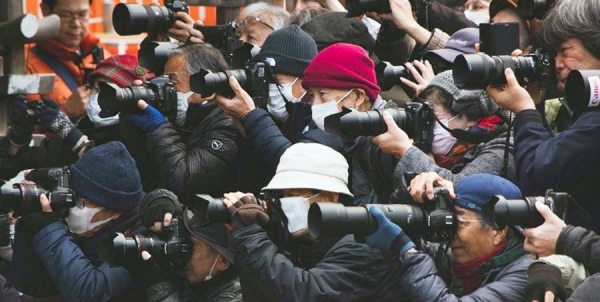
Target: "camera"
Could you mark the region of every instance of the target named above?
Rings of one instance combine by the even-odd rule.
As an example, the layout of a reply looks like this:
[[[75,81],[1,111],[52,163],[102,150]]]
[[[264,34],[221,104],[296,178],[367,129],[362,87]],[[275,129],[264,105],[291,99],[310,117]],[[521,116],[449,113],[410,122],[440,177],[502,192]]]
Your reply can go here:
[[[210,44],[215,48],[219,50],[230,66],[233,66],[234,56],[234,51],[244,44],[237,35],[237,30],[231,22],[225,25],[211,26],[195,26],[194,28],[201,31],[204,37],[204,42]]]
[[[522,199],[507,200],[503,196],[499,195],[494,196],[490,201],[486,203],[482,209],[482,215],[484,220],[492,225],[496,229],[502,228],[508,225],[517,225],[523,228],[530,228],[540,226],[544,221],[544,219],[535,207],[535,202],[541,202],[548,206],[557,216],[566,221],[566,216],[569,210],[575,204],[567,193],[557,192],[552,192],[550,189],[545,196],[526,197]]]
[[[62,168],[53,168],[37,169],[33,170],[28,174],[26,179],[36,182],[38,184],[19,184],[21,183],[10,184],[6,183],[0,187],[0,211],[4,213],[14,211],[13,216],[17,217],[28,213],[41,212],[41,206],[39,199],[41,194],[45,194],[49,199],[51,206],[54,211],[58,211],[70,208],[75,206],[76,199],[76,195],[70,188],[70,172],[67,167]]]
[[[174,49],[178,47],[178,45],[174,43],[168,42],[156,42],[145,40],[141,43],[138,53],[138,59],[139,65],[147,69],[156,74],[162,74],[165,66],[168,60],[170,52]]]
[[[393,66],[390,62],[380,61],[375,67],[375,71],[376,75],[377,83],[380,88],[385,91],[390,90],[393,86],[400,85],[407,92],[411,90],[399,79],[404,78],[414,82],[414,78],[410,72],[410,70],[404,65],[402,66]],[[411,65],[413,64],[407,63],[406,65]]]
[[[192,207],[192,212],[196,215],[205,214],[205,220],[211,222],[211,223],[216,222],[231,223],[231,215],[229,211],[222,198],[213,197],[209,195],[203,194],[197,194],[195,199],[196,203]],[[257,203],[262,207],[267,209],[267,214],[271,217],[274,213],[269,209],[272,207],[266,207],[264,202],[265,196],[261,192],[261,195],[256,198]]]
[[[356,17],[361,15],[367,12],[374,12],[378,14],[387,13],[391,13],[391,9],[389,4],[389,0],[347,0],[345,6],[348,11],[347,17]],[[413,11],[422,10],[432,2],[431,0],[409,0]]]
[[[125,113],[132,113],[141,112],[137,104],[140,99],[145,101],[161,112],[164,115],[172,115],[176,113],[177,109],[177,94],[173,84],[168,76],[160,76],[145,82],[143,86],[133,86],[122,88],[115,83],[99,82],[99,89],[98,102],[101,109],[99,116],[104,118],[116,115],[120,112]]]
[[[421,205],[397,204],[375,204],[391,222],[401,227],[412,238],[420,238],[433,242],[445,242],[453,238],[457,225],[453,204],[446,188],[434,188],[434,199]],[[308,217],[308,225],[311,236],[315,238],[351,234],[366,236],[376,231],[378,227],[377,220],[369,213],[368,206],[352,206],[346,207],[338,203],[321,203],[317,202],[310,206]]]
[[[253,99],[256,107],[265,107],[269,96],[268,84],[269,74],[267,66],[264,62],[254,61],[249,61],[245,63],[244,69],[237,69],[221,72],[212,72],[208,70],[202,70],[190,77],[190,89],[204,97],[208,97],[214,93],[230,98],[236,96],[229,84],[229,77],[234,76],[242,87]]]
[[[174,267],[183,267],[187,262],[192,251],[192,244],[190,243],[188,231],[178,217],[174,217],[165,233],[153,234],[149,236],[137,235],[131,237],[127,237],[122,233],[115,233],[101,240],[99,244],[98,251],[100,259],[112,265],[121,266],[137,259],[141,259],[141,253],[145,251],[149,252],[154,257],[156,256],[161,262],[165,262]]]
[[[180,11],[188,13],[188,8],[186,2],[178,0],[165,0],[165,6],[150,5],[130,4],[121,3],[115,6],[112,16],[113,24],[116,32],[120,35],[136,35],[145,32],[151,33],[160,32],[165,32],[172,27],[176,20],[175,14]]]
[[[519,22],[508,22],[506,23],[483,23],[479,24],[480,47],[480,51],[488,55],[509,55],[516,49],[520,49],[519,26]]]
[[[568,108],[574,112],[578,112],[596,110],[600,109],[600,70],[573,70],[568,74],[565,84],[565,97]]]
[[[453,69],[453,77],[456,86],[461,89],[482,89],[489,85],[506,84],[506,79],[504,75],[504,70],[509,67],[513,70],[518,81],[521,85],[529,83],[537,80],[548,83],[556,83],[556,77],[554,69],[554,57],[538,48],[535,53],[523,56],[517,56],[515,57],[506,55],[496,56],[489,56],[485,54],[465,54],[457,56],[454,62]]]
[[[554,6],[555,0],[519,0],[517,7],[518,13],[526,20],[537,18],[538,19],[542,19],[549,10]]]
[[[361,112],[351,111],[350,109],[343,107],[342,112],[325,117],[325,131],[330,134],[339,136],[346,139],[351,139],[360,136],[375,136],[387,132],[387,127],[382,115],[384,111],[389,112],[396,123],[400,128],[406,132],[408,136],[414,140],[413,144],[425,152],[431,151],[431,144],[433,140],[433,125],[434,119],[433,108],[432,104],[419,102],[410,102],[403,108],[376,110]]]

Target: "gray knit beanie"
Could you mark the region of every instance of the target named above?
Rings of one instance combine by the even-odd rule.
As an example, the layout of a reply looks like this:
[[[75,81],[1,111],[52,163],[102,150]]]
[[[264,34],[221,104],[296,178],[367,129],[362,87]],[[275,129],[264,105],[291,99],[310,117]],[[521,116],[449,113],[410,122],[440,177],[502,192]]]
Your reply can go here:
[[[300,27],[311,36],[316,42],[318,50],[320,51],[329,46],[338,43],[346,43],[358,45],[364,49],[369,53],[374,49],[375,42],[370,34],[366,25],[358,18],[346,18],[346,12],[329,12],[317,16]]]
[[[428,85],[438,87],[450,94],[454,100],[451,107],[454,112],[465,112],[470,120],[474,120],[497,112],[500,107],[492,100],[485,90],[461,90],[455,85],[451,69],[436,75]]]
[[[316,44],[312,37],[303,31],[297,25],[290,25],[274,32],[268,36],[258,54],[258,58],[264,60],[271,57],[275,62],[274,72],[277,73],[290,75],[299,77],[303,77],[304,71],[312,60],[318,53]]]
[[[72,189],[79,195],[97,204],[106,208],[118,211],[126,211],[138,206],[142,199],[144,194],[142,188],[140,176],[135,162],[125,147],[121,142],[113,141],[93,148],[86,152],[77,162],[70,166]]]

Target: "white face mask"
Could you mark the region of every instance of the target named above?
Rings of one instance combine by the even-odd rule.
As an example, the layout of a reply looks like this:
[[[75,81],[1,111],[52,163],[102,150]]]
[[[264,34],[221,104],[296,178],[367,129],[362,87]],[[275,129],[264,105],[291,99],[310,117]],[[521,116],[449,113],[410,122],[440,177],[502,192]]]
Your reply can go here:
[[[95,227],[100,226],[111,221],[112,217],[104,220],[92,222],[94,216],[101,211],[105,210],[105,208],[100,206],[93,208],[75,206],[71,208],[68,216],[65,220],[71,232],[77,234],[81,234],[89,231],[94,229]]]
[[[269,101],[267,104],[267,108],[270,114],[274,116],[278,121],[285,122],[289,116],[289,115],[286,109],[286,103],[284,98],[293,103],[300,102],[301,98],[306,94],[306,92],[299,98],[295,98],[292,92],[293,86],[299,78],[297,77],[293,82],[284,84],[278,88],[276,84],[269,84]]]
[[[447,155],[455,144],[457,140],[445,129],[437,122],[434,122],[433,136],[432,149],[432,153],[436,155]],[[448,127],[449,122],[459,116],[459,114],[449,119],[438,119],[444,126]]]
[[[212,279],[212,274],[213,270],[221,256],[219,254],[218,256],[214,262],[211,268],[207,277],[205,277],[204,281],[207,281]]]
[[[312,118],[317,127],[322,130],[325,131],[324,121],[326,117],[335,114],[339,112],[337,105],[354,90],[352,89],[345,94],[337,101],[332,101],[325,103],[312,106]]]
[[[481,23],[488,23],[489,21],[489,12],[485,10],[480,10],[476,11],[470,10],[465,10],[464,13],[466,18],[478,25]]]
[[[119,123],[119,116],[117,115],[111,117],[103,118],[99,117],[99,112],[100,114],[101,109],[98,102],[98,93],[93,93],[89,95],[87,107],[87,115],[90,120],[96,129],[97,128],[114,125]]]
[[[195,92],[191,91],[190,91],[186,93],[177,92],[177,111],[175,121],[175,125],[179,126],[180,127],[184,125],[186,118],[187,111],[189,106],[188,102],[188,98]]]
[[[310,204],[309,200],[313,198],[319,194],[317,194],[307,198],[305,197],[290,197],[280,198],[280,202],[282,210],[286,217],[288,222],[287,223],[290,234],[292,234],[300,230],[308,228],[308,215]]]

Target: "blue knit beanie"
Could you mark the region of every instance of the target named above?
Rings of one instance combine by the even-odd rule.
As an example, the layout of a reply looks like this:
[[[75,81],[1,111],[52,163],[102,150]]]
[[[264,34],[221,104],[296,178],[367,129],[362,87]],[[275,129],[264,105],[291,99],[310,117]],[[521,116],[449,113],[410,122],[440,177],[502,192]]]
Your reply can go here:
[[[92,148],[81,157],[77,162],[70,166],[72,188],[78,195],[99,205],[109,209],[120,211],[126,211],[138,206],[143,196],[141,181],[139,173],[135,162],[125,147],[121,142],[112,141],[102,145]]]

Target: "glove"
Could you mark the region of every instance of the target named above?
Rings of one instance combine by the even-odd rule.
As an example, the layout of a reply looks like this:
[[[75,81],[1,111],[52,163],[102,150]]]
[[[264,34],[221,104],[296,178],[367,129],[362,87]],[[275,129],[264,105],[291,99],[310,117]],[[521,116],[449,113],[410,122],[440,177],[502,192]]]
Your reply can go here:
[[[17,232],[26,233],[33,235],[37,234],[41,230],[48,225],[58,221],[60,221],[56,213],[52,212],[37,212],[24,215],[18,219],[15,227]]]
[[[175,217],[182,217],[183,210],[176,196],[168,190],[158,189],[151,192],[144,197],[145,208],[143,209],[142,218],[143,224],[148,228],[154,225],[155,222],[163,222],[166,213],[171,213]]]
[[[366,244],[375,249],[378,249],[384,252],[399,252],[399,255],[404,255],[405,252],[411,248],[415,247],[415,245],[407,235],[403,231],[400,227],[392,223],[384,214],[380,209],[372,205],[369,208],[370,213],[376,220],[378,224],[377,230],[372,234],[366,237]]]
[[[10,141],[19,146],[26,146],[31,140],[35,125],[35,121],[28,117],[28,109],[27,105],[28,99],[22,95],[18,95],[8,107],[8,113],[9,123],[11,127],[9,133]]]
[[[63,140],[65,144],[75,151],[76,147],[81,147],[81,140],[84,135],[80,130],[75,127],[65,113],[63,113],[57,103],[53,100],[49,98],[43,98],[42,100],[46,106],[39,114],[40,123],[42,132],[51,132],[55,134]]]
[[[147,287],[151,286],[160,282],[167,281],[167,274],[161,268],[155,259],[155,257],[150,257],[147,261],[140,258],[127,262],[124,266],[134,277],[140,281]]]
[[[536,300],[540,301],[544,301],[544,296],[547,291],[553,292],[555,296],[563,301],[566,300],[567,295],[562,278],[562,272],[555,266],[550,264],[539,262],[535,262],[527,270],[528,279],[527,280],[527,285],[528,301]]]
[[[232,226],[234,231],[240,229],[244,228],[251,225],[256,224],[263,226],[267,225],[269,221],[269,216],[265,212],[262,206],[258,202],[254,196],[250,196],[246,195],[237,202],[228,208],[229,212],[232,217]]]
[[[158,128],[162,124],[166,123],[166,121],[162,114],[156,109],[149,104],[146,109],[140,113],[123,114],[122,113],[120,117],[134,125],[138,128],[147,132],[152,132]]]

